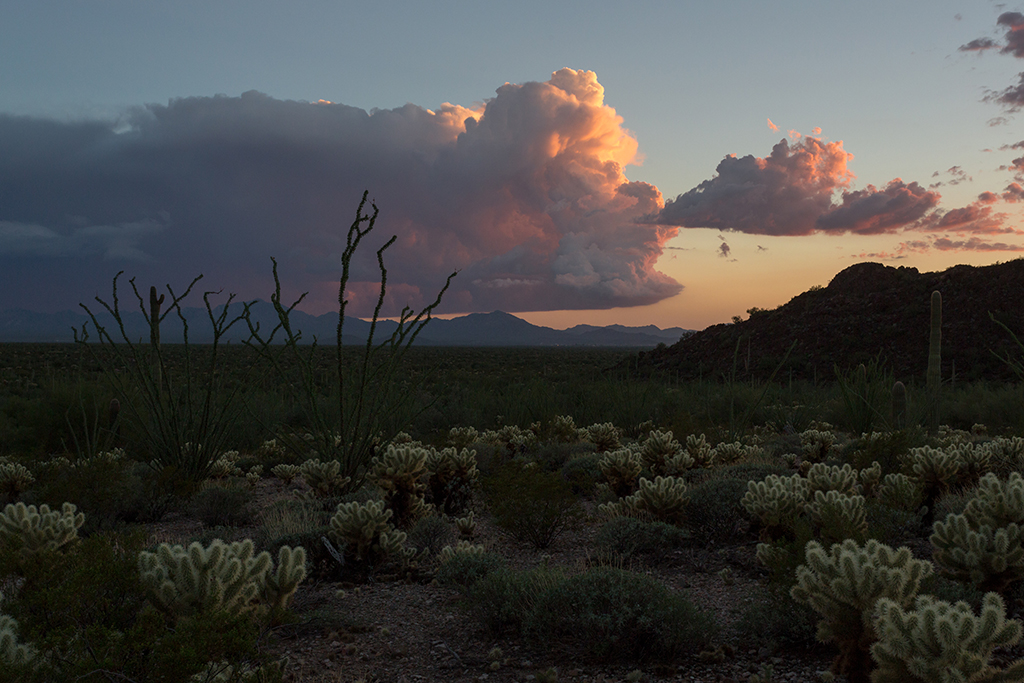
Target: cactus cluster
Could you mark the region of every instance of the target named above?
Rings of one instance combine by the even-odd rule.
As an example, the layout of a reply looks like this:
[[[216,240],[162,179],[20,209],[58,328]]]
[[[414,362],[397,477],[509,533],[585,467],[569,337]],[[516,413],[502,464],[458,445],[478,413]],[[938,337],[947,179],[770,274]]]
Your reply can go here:
[[[696,435],[692,434],[687,436],[685,447],[686,453],[693,462],[695,467],[706,468],[710,467],[713,463],[713,449],[707,441],[705,434]]]
[[[933,573],[930,562],[914,559],[909,549],[905,547],[895,550],[872,539],[862,546],[849,539],[840,544],[834,544],[828,552],[817,541],[810,541],[805,548],[806,564],[797,567],[797,582],[790,592],[795,601],[808,605],[820,615],[817,636],[823,642],[834,641],[840,649],[839,668],[852,681],[866,681],[871,668],[870,647],[877,639],[873,618],[878,600],[886,598],[905,609],[917,595],[922,581]]]
[[[656,476],[654,480],[640,479],[638,489],[632,494],[616,502],[603,504],[599,508],[602,512],[614,516],[636,516],[645,517],[681,527],[685,520],[688,501],[686,482],[680,477]]]
[[[691,454],[674,437],[673,432],[669,431],[652,430],[642,446],[640,453],[642,464],[655,475],[674,476],[681,474],[695,466],[696,462]]]
[[[8,552],[24,555],[37,553],[44,550],[56,550],[77,539],[78,529],[84,524],[84,513],[77,513],[77,508],[74,504],[65,502],[59,511],[50,509],[48,505],[27,505],[20,503],[7,505],[0,517],[0,542]]]
[[[6,495],[10,498],[16,498],[30,487],[34,483],[35,479],[30,470],[22,464],[9,461],[5,459],[0,459],[0,494]]]
[[[610,489],[617,497],[621,498],[629,495],[636,490],[638,479],[643,467],[642,454],[628,448],[623,448],[614,451],[606,452],[597,464]]]
[[[394,526],[406,527],[429,511],[423,498],[426,490],[427,462],[430,451],[418,445],[407,444],[398,446],[389,445],[382,455],[373,459],[371,465],[371,480],[382,490],[386,507],[393,512]]]
[[[365,503],[352,502],[339,504],[329,523],[330,528],[328,535],[331,541],[356,560],[375,566],[381,563],[389,557],[406,557],[406,550],[404,546],[408,534],[394,529],[390,522],[393,512],[386,508],[383,501],[369,501]]]
[[[285,464],[281,463],[271,468],[271,473],[278,478],[282,480],[285,484],[289,484],[296,478],[302,474],[301,467],[297,465]]]
[[[917,597],[913,609],[909,609],[888,598],[878,599],[873,625],[879,639],[871,648],[871,654],[878,666],[872,674],[872,683],[942,683],[948,681],[1019,681],[1024,679],[1024,660],[1017,660],[1005,669],[994,668],[989,662],[994,648],[1013,646],[1019,642],[1022,629],[1020,622],[1005,619],[1005,606],[999,595],[990,592],[984,597],[980,615],[976,616],[964,601],[953,604],[924,595]]]
[[[484,545],[476,545],[464,540],[459,540],[455,546],[447,545],[443,547],[438,555],[439,564],[442,565],[450,561],[457,556],[462,555],[467,555],[479,557],[486,553]]]
[[[269,552],[254,554],[254,543],[249,539],[229,544],[217,539],[205,548],[197,542],[187,547],[162,543],[155,553],[140,551],[138,560],[141,580],[151,604],[173,618],[180,618],[195,614],[225,613],[232,616],[259,615],[269,609],[282,611],[306,574],[304,548],[281,547],[276,572]]]
[[[341,463],[337,459],[323,462],[315,458],[306,461],[299,466],[303,478],[317,496],[328,497],[341,494],[351,479],[341,474]]]
[[[586,428],[586,440],[594,444],[596,452],[602,453],[614,450],[620,448],[620,431],[614,424],[610,422],[604,423],[596,423]]]
[[[211,464],[209,471],[209,478],[216,479],[222,479],[235,476],[242,476],[242,471],[237,464],[240,458],[240,453],[234,449],[223,453]]]
[[[480,474],[477,468],[476,451],[465,448],[460,450],[450,447],[442,450],[430,449],[426,458],[427,485],[433,505],[445,514],[454,514],[463,512],[469,505]]]
[[[452,427],[448,433],[448,442],[450,446],[458,450],[467,448],[478,439],[479,433],[474,427]]]
[[[1024,478],[1015,471],[1005,482],[991,473],[982,478],[962,514],[951,514],[943,521],[935,522],[931,539],[933,547],[933,558],[943,574],[952,578],[973,583],[983,590],[1004,591],[1012,584],[1024,579]]]
[[[553,418],[548,430],[551,440],[560,443],[576,443],[579,439],[579,429],[576,425],[572,416],[568,416],[558,415]]]
[[[804,460],[813,463],[823,462],[828,457],[835,442],[835,436],[830,430],[808,429],[800,434],[801,447]]]

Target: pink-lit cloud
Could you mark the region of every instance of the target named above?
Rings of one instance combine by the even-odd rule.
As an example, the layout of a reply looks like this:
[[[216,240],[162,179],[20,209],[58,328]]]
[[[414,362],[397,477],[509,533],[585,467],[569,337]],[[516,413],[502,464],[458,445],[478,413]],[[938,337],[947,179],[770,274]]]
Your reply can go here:
[[[815,136],[800,136],[794,144],[781,140],[766,158],[728,156],[719,163],[714,177],[668,202],[655,220],[662,224],[684,227],[703,227],[765,235],[806,235],[818,232],[837,234],[847,233],[872,234],[891,232],[915,223],[937,204],[940,196],[923,188],[915,182],[908,183],[896,178],[881,189],[869,185],[865,190],[847,191],[854,177],[847,165],[853,156],[845,151],[841,141],[826,142]],[[833,200],[837,191],[843,191],[838,204]]]
[[[1024,188],[1020,183],[1012,182],[1004,190],[1002,196],[1003,201],[1014,203],[1024,201]]]
[[[768,118],[767,121],[768,128],[772,131],[778,131],[779,129],[777,125],[772,122],[770,118]]]
[[[953,240],[943,237],[935,240],[932,246],[936,249],[944,251],[980,251],[989,252],[993,251],[1012,252],[1017,252],[1024,251],[1024,245],[1018,245],[999,242],[987,242],[975,237],[965,240]]]
[[[253,91],[238,97],[193,97],[134,109],[123,121],[65,122],[1,115],[0,197],[0,243],[0,265],[25,291],[4,290],[0,308],[37,297],[39,277],[52,272],[50,295],[66,297],[65,308],[92,296],[119,266],[94,262],[89,255],[129,253],[137,260],[148,257],[146,278],[162,284],[205,271],[208,281],[251,297],[268,295],[270,255],[278,256],[283,281],[297,291],[311,289],[310,301],[324,309],[334,301],[345,232],[364,188],[382,209],[372,241],[353,265],[351,300],[357,314],[366,316],[375,301],[377,270],[373,250],[394,233],[399,239],[388,253],[389,313],[431,302],[448,272],[460,270],[445,298],[445,311],[589,309],[649,304],[678,293],[682,285],[654,268],[665,242],[676,234],[676,227],[638,221],[664,208],[660,191],[648,183],[629,181],[622,169],[639,161],[638,144],[614,109],[604,104],[604,89],[593,72],[561,69],[547,81],[502,85],[485,104],[471,108],[446,103],[435,111],[412,105],[369,112],[337,103],[281,101]],[[158,226],[145,232],[131,226]]]

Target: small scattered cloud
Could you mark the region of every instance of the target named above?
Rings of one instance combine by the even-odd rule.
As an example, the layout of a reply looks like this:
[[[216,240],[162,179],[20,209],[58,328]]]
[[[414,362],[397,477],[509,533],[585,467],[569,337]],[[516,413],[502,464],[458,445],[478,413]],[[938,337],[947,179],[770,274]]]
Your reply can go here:
[[[935,240],[932,246],[936,249],[944,251],[981,251],[988,252],[992,251],[1011,252],[1017,252],[1024,251],[1024,245],[1017,245],[998,242],[987,242],[975,237],[965,240],[953,240],[943,237]]]
[[[778,131],[779,129],[777,125],[772,122],[770,118],[768,118],[767,121],[768,128],[772,131]]]
[[[721,257],[728,258],[731,253],[731,249],[728,244],[728,243],[723,240],[718,247],[718,255]]]

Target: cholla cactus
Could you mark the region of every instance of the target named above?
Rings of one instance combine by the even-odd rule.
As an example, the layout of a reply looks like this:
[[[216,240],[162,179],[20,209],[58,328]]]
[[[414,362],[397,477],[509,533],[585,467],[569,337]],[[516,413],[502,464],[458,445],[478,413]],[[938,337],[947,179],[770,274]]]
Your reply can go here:
[[[804,459],[809,462],[815,463],[824,461],[828,456],[835,442],[835,435],[830,431],[823,431],[816,429],[808,429],[800,434],[801,447]]]
[[[474,427],[454,427],[449,430],[448,437],[448,442],[450,446],[458,450],[461,450],[468,447],[478,439],[479,433]]]
[[[77,508],[74,504],[65,502],[60,511],[52,510],[45,503],[37,509],[35,505],[27,505],[20,503],[7,505],[0,517],[0,544],[13,553],[17,553],[22,557],[45,550],[56,550],[76,539],[78,530],[84,523],[84,513],[76,513]]]
[[[806,479],[798,475],[783,477],[776,475],[771,475],[759,482],[749,482],[747,492],[741,502],[745,510],[754,518],[760,522],[766,536],[773,539],[779,538],[792,530],[796,520],[804,511],[809,493],[809,485]]]
[[[950,487],[957,481],[960,465],[960,461],[952,451],[925,446],[918,448],[911,449],[908,454],[914,478],[920,483],[923,493],[924,503],[928,508],[928,517],[925,522],[930,524],[933,518],[935,504],[941,495],[949,491]]]
[[[640,454],[643,463],[650,471],[656,475],[674,476],[682,473],[693,467],[696,461],[674,437],[673,432],[669,431],[652,430],[643,445]]]
[[[261,465],[253,465],[245,475],[248,486],[255,487],[260,481],[262,476],[263,466]]]
[[[333,543],[353,555],[357,561],[366,561],[372,565],[378,564],[391,555],[404,553],[403,547],[406,537],[404,532],[395,531],[389,521],[394,513],[385,507],[383,501],[370,501],[362,504],[355,502],[339,504],[335,514],[330,520],[328,536]]]
[[[35,652],[30,646],[18,643],[17,637],[18,623],[8,615],[0,614],[0,665],[20,667],[30,664],[35,656]]]
[[[302,473],[299,465],[279,464],[271,468],[271,473],[283,481],[286,485],[289,484]]]
[[[371,479],[384,491],[384,503],[394,514],[394,525],[400,527],[406,526],[425,514],[427,510],[424,499],[426,488],[428,450],[422,447],[410,445],[396,446],[390,444],[382,455],[373,459],[371,465]]]
[[[262,598],[265,604],[269,606],[272,614],[279,614],[283,612],[306,575],[306,556],[305,549],[301,546],[294,548],[282,545],[279,551],[276,571],[268,571],[262,593]]]
[[[870,467],[861,469],[858,475],[858,481],[859,493],[867,497],[871,497],[875,496],[882,479],[882,469],[880,464],[875,460]]]
[[[318,496],[326,497],[342,493],[346,485],[350,482],[350,478],[341,475],[341,463],[337,460],[322,462],[318,459],[311,459],[306,461],[299,466],[300,471],[305,481]]]
[[[225,452],[211,464],[208,478],[221,479],[233,476],[242,476],[242,470],[236,465],[240,457],[239,451],[233,450]]]
[[[558,415],[553,418],[549,428],[549,432],[552,440],[561,443],[575,443],[579,441],[579,429],[576,425],[572,416],[568,416]]]
[[[994,668],[988,663],[994,648],[1013,646],[1019,642],[1022,629],[1018,621],[1005,619],[1005,604],[996,593],[987,593],[984,598],[980,615],[976,617],[964,601],[953,604],[924,595],[916,597],[914,610],[904,610],[902,606],[884,597],[878,600],[874,617],[874,628],[880,640],[871,647],[871,653],[878,666],[871,678],[872,683],[924,683],[1018,681],[1024,679],[1024,660],[1018,660],[1005,669]]]
[[[391,440],[388,446],[414,445],[418,445],[419,442],[417,442],[407,433],[403,431],[399,431]]]
[[[261,614],[265,607],[260,600],[265,595],[282,608],[305,573],[305,554],[303,549],[282,551],[280,556],[286,563],[284,568],[279,566],[274,587],[268,587],[267,578],[272,569],[272,559],[267,551],[254,556],[254,545],[251,539],[228,544],[216,538],[207,549],[196,541],[186,548],[181,545],[160,544],[156,553],[139,552],[140,578],[151,604],[176,619],[198,613],[222,612],[233,616]]]
[[[916,479],[912,479],[901,473],[892,473],[885,476],[877,491],[878,500],[892,508],[914,512],[920,508],[924,500],[924,492],[922,487]]]
[[[616,502],[604,504],[598,507],[602,512],[615,516],[648,516],[658,521],[681,526],[685,520],[688,501],[686,482],[681,478],[657,476],[654,480],[640,479],[638,491]]]
[[[455,546],[447,545],[443,547],[438,555],[439,560],[439,564],[443,565],[456,557],[460,555],[467,555],[479,557],[486,553],[484,545],[475,545],[467,541],[461,540]]]
[[[471,511],[465,517],[457,518],[454,521],[457,530],[460,536],[467,538],[472,538],[476,530],[476,523],[474,513],[475,512]]]
[[[848,495],[835,490],[826,491],[816,490],[812,501],[807,504],[806,511],[819,535],[824,540],[839,542],[845,539],[863,540],[866,536],[868,527],[864,497],[859,495]]]
[[[878,638],[872,621],[876,604],[880,598],[888,598],[901,607],[907,607],[919,591],[921,581],[932,574],[932,565],[926,561],[913,559],[910,550],[905,547],[895,550],[872,539],[862,547],[852,540],[833,545],[828,553],[817,541],[810,541],[805,548],[806,564],[797,567],[797,583],[790,592],[794,600],[808,605],[821,615],[817,635],[821,642],[835,641],[840,650],[839,664],[841,673],[846,673],[852,683],[867,681],[871,666],[869,647]]]
[[[22,464],[4,460],[0,462],[0,493],[4,494],[12,498],[16,498],[33,484],[35,479],[30,470]]]
[[[620,432],[614,424],[610,422],[604,423],[596,423],[586,428],[587,440],[595,445],[595,450],[600,453],[611,451],[620,448]]]
[[[982,475],[988,471],[991,463],[992,452],[988,447],[983,445],[977,446],[973,443],[964,443],[950,446],[947,450],[959,461],[957,484],[961,487],[970,487],[976,484]]]
[[[604,453],[598,465],[612,492],[617,496],[621,498],[629,495],[636,490],[638,477],[642,469],[641,455],[628,448],[624,448]]]
[[[695,467],[700,467],[704,468],[709,467],[713,464],[713,450],[710,444],[708,443],[704,434],[696,435],[691,434],[687,436],[685,449],[687,454],[693,461]]]
[[[1024,479],[1019,472],[1013,472],[1006,481],[1002,481],[994,474],[990,473],[981,479],[966,506],[963,513],[975,526],[983,524],[999,527],[1014,523],[1024,526]]]
[[[998,437],[984,445],[990,453],[990,465],[994,471],[1004,475],[1012,471],[1019,471],[1024,465],[1024,438],[1015,436],[1010,438]]]
[[[988,524],[973,524],[965,514],[947,516],[946,521],[935,522],[931,539],[933,547],[933,559],[943,575],[959,580],[972,582],[982,590],[1003,591],[1012,584],[1024,578],[1024,528],[1014,523],[996,528]]]
[[[264,440],[257,450],[256,456],[263,461],[282,458],[286,455],[287,451],[286,447],[275,439]]]
[[[806,476],[808,483],[809,496],[819,491],[824,492],[834,491],[848,495],[855,495],[858,491],[859,472],[853,469],[849,464],[845,464],[841,467],[837,466],[829,466],[822,463],[815,463],[809,469]]]
[[[753,458],[760,457],[764,452],[762,448],[758,446],[749,446],[737,441],[730,443],[723,442],[713,448],[709,458],[711,462],[717,465],[728,465],[744,458]]]
[[[460,452],[453,448],[446,448],[441,451],[429,450],[426,462],[428,477],[427,484],[433,504],[444,513],[449,514],[459,513],[465,510],[470,503],[479,474],[477,467],[476,451],[463,448]]]

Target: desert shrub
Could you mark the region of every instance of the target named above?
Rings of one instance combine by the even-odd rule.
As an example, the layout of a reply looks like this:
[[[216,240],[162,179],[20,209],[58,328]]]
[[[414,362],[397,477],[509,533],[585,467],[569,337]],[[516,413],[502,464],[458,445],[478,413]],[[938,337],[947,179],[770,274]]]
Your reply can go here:
[[[250,507],[252,499],[252,492],[243,487],[213,485],[203,489],[194,496],[191,503],[194,513],[207,527],[222,526],[231,526],[236,527],[249,525],[254,519]]]
[[[548,547],[560,533],[579,519],[581,513],[578,503],[570,487],[559,474],[544,472],[539,467],[510,463],[493,476],[485,480],[484,487],[487,503],[496,524],[503,530],[517,540],[530,543],[539,549]]]
[[[530,613],[526,629],[529,635],[545,642],[571,642],[583,647],[590,656],[604,660],[613,659],[642,660],[654,657],[670,658],[706,645],[716,630],[712,616],[699,610],[687,599],[651,577],[611,567],[598,567],[557,582],[542,593]]]
[[[257,517],[260,528],[260,537],[264,542],[292,534],[300,534],[326,528],[329,516],[312,501],[285,499],[277,502],[260,511]]]
[[[790,647],[804,648],[813,646],[815,642],[817,615],[810,607],[796,602],[789,596],[788,591],[776,586],[761,587],[746,597],[735,627],[740,640],[752,647],[766,647],[772,650]]]
[[[438,569],[436,576],[438,582],[443,585],[469,588],[485,577],[494,572],[505,568],[505,560],[496,554],[486,552],[480,553],[454,552],[450,558],[445,560]]]
[[[568,443],[556,441],[543,441],[538,444],[532,457],[542,468],[548,471],[557,471],[573,461],[582,457],[595,455],[595,446],[589,442]]]
[[[310,577],[321,580],[335,580],[340,577],[343,565],[339,564],[324,544],[322,539],[327,537],[330,529],[327,525],[320,527],[312,527],[304,531],[287,534],[265,541],[260,547],[268,551],[273,556],[277,556],[282,546],[297,547],[302,546],[306,552],[307,571]]]
[[[653,561],[658,561],[668,552],[683,545],[689,536],[684,530],[672,525],[656,521],[647,521],[633,517],[615,517],[604,524],[598,531],[595,538],[595,546],[600,553],[616,555],[625,559],[641,556]]]
[[[732,537],[736,530],[737,525],[748,517],[741,503],[747,491],[748,481],[741,479],[723,479],[708,480],[688,490],[688,504],[686,516],[686,526],[696,544],[702,546],[718,542],[725,542]]]
[[[867,522],[867,536],[887,545],[894,546],[903,545],[911,539],[920,535],[922,523],[922,515],[920,511],[909,511],[904,509],[894,508],[875,499],[868,498],[865,502],[865,506]]]
[[[791,474],[790,469],[782,463],[774,464],[758,462],[744,462],[717,468],[711,472],[711,478],[732,479],[747,481],[761,481],[770,475],[785,476]]]
[[[594,452],[569,459],[561,468],[562,477],[571,487],[574,493],[578,494],[587,495],[593,492],[596,486],[602,480],[602,474],[599,464],[603,456]]]
[[[452,525],[437,515],[431,515],[418,520],[408,532],[407,545],[419,552],[426,552],[433,557],[446,545],[452,542],[455,535]]]
[[[545,565],[531,570],[519,571],[503,567],[490,570],[486,575],[469,585],[466,600],[469,610],[494,635],[510,634],[515,635],[522,634],[544,592],[562,580],[562,573]]]

